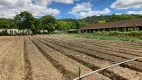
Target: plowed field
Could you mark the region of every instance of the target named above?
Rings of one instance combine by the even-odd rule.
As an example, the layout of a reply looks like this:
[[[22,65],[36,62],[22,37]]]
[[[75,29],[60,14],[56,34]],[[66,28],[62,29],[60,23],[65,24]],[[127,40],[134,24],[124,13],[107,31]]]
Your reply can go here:
[[[9,36],[5,37],[5,36],[0,37],[0,80],[72,80],[75,78],[88,73],[92,71],[106,67],[114,64],[120,62],[130,59],[140,57],[142,56],[142,43],[126,42],[117,41],[103,40],[97,40],[81,38],[75,38],[65,35],[37,35],[33,36]],[[142,59],[137,60],[122,64],[118,66],[112,67],[96,73],[87,76],[81,79],[82,80],[142,80]]]

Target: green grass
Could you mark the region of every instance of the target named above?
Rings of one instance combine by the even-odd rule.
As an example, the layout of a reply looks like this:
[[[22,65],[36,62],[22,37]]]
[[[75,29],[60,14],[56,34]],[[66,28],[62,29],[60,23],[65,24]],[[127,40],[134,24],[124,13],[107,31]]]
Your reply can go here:
[[[73,34],[71,35],[75,37],[86,38],[94,39],[109,40],[116,40],[123,41],[138,42],[142,42],[142,31],[134,31],[124,32],[114,31],[108,32],[104,31],[106,32],[98,32],[90,34],[91,33],[77,34]]]

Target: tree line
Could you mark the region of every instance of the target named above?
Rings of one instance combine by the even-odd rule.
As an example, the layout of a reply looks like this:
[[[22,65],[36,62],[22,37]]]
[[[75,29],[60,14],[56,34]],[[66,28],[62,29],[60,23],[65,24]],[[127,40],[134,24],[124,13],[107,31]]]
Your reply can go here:
[[[11,35],[11,33],[13,34],[13,33],[12,29],[16,29],[19,31],[16,33],[20,35],[21,34],[25,35],[23,34],[42,34],[40,33],[46,34],[44,33],[50,34],[55,32],[56,31],[66,31],[70,29],[76,29],[76,23],[74,22],[61,20],[57,20],[54,16],[48,15],[43,16],[39,18],[34,18],[32,14],[26,11],[22,12],[21,13],[16,15],[13,19],[0,18],[0,35],[8,35],[8,32],[8,31],[11,32],[9,35]]]
[[[24,11],[19,14],[18,14],[12,19],[0,18],[0,35],[10,35],[14,33],[13,30],[11,29],[17,29],[18,31],[19,32],[15,32],[15,35],[20,34],[18,35],[23,34],[23,35],[26,34],[38,34],[45,33],[49,34],[53,33],[57,31],[59,32],[60,31],[66,31],[72,29],[79,29],[80,27],[84,27],[89,24],[104,23],[114,21],[125,20],[138,18],[142,18],[142,15],[133,15],[135,14],[129,15],[125,14],[117,15],[107,15],[93,16],[82,19],[70,19],[72,18],[64,19],[59,19],[57,20],[54,16],[48,15],[43,16],[39,18],[34,18],[32,14],[27,11]],[[8,34],[8,30],[10,30],[9,33],[11,34]]]

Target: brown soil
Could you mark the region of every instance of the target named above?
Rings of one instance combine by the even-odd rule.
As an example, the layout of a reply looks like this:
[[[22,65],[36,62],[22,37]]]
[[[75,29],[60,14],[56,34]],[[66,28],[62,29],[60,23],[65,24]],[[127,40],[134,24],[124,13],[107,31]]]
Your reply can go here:
[[[36,36],[1,36],[0,39],[0,80],[72,80],[80,75],[83,75],[92,71],[111,65],[117,62],[120,62],[129,59],[142,56],[142,44],[140,43],[126,42],[117,41],[103,40],[96,40],[80,38],[75,38],[71,37],[68,35],[38,35]],[[142,59],[141,59],[134,61],[123,64],[119,66],[109,68],[94,74],[82,78],[82,80],[142,80]],[[79,70],[80,67],[80,72]]]

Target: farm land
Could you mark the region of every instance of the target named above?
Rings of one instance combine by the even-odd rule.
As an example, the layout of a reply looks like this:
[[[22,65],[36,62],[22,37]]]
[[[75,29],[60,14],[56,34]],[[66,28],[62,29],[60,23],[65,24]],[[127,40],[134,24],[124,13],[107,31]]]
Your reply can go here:
[[[92,71],[106,67],[116,63],[124,61],[130,59],[140,57],[142,56],[142,44],[137,42],[127,42],[121,41],[105,40],[101,40],[82,38],[76,38],[69,35],[63,35],[60,34],[56,35],[45,35],[23,36],[1,36],[0,39],[0,80],[72,80],[77,77],[88,73]],[[97,73],[92,74],[85,77],[80,80],[142,80],[142,59],[138,59],[138,60],[133,61],[117,66],[106,69]]]

